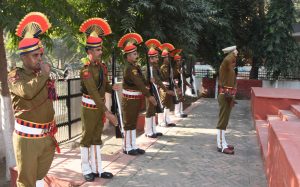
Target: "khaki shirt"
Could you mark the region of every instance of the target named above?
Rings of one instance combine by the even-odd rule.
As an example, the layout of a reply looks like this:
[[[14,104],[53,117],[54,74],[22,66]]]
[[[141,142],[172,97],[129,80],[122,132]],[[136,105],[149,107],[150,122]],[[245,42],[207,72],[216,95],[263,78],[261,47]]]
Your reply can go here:
[[[141,91],[145,97],[147,97],[151,96],[149,91],[146,87],[148,84],[146,80],[142,74],[142,72],[139,66],[131,64],[132,63],[126,62],[125,67],[123,73],[123,89]]]
[[[12,103],[15,115],[15,117],[24,120],[37,123],[46,123],[51,122],[54,118],[54,110],[52,100],[48,99],[48,92],[47,83],[49,76],[40,73],[36,73],[33,71],[24,67],[25,68],[17,68],[8,73],[8,84],[12,99]]]
[[[104,100],[105,96],[105,92],[110,93],[112,92],[112,86],[111,86],[109,81],[108,81],[106,65],[102,64],[91,63],[90,65],[85,65],[81,70],[80,74],[82,90],[83,93],[88,95],[93,99],[96,104],[97,108],[104,112],[108,110],[105,105],[105,101]]]
[[[161,80],[165,82],[169,82],[170,74],[169,70],[169,66],[165,64],[163,64],[160,69],[162,79]]]
[[[181,77],[180,72],[180,67],[176,64],[173,68],[173,78],[176,79],[180,79],[181,78],[180,75]]]
[[[158,87],[163,89],[166,92],[168,90],[162,82],[162,80],[160,79],[162,79],[160,70],[158,65],[157,64],[153,64],[155,65],[152,65],[152,73],[155,80],[155,84],[159,86]],[[148,77],[147,74],[148,73],[146,70],[146,77]],[[150,81],[148,80],[147,80],[148,82]]]
[[[224,59],[220,67],[219,72],[219,80],[218,82],[219,86],[234,87],[236,87],[236,75],[234,69],[234,68],[232,65],[232,63],[236,61],[236,57],[235,57],[233,52],[229,54],[224,58]]]

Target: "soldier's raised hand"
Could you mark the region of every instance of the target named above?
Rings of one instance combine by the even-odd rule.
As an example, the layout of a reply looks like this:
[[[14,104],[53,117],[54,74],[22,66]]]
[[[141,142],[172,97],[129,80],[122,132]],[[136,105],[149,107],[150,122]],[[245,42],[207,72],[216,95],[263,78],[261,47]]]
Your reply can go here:
[[[150,81],[155,84],[155,78],[151,78]]]
[[[49,76],[51,67],[50,66],[49,64],[41,62],[40,65],[42,75],[43,74]]]
[[[118,125],[118,120],[116,116],[109,111],[106,111],[105,113],[105,117],[113,124],[116,126]]]
[[[112,87],[113,90],[115,91],[119,91],[121,88],[121,86],[116,84],[115,83]]]

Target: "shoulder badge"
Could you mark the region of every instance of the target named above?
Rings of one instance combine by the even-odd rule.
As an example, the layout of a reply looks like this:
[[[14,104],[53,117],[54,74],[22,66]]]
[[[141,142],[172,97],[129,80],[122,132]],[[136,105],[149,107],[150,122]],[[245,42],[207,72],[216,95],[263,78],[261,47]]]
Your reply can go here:
[[[8,81],[12,83],[13,83],[20,79],[19,73],[18,72],[18,68],[17,68],[15,69],[14,69],[10,72],[8,74]]]
[[[82,75],[83,79],[89,79],[91,77],[91,73],[86,69],[84,71],[83,69]]]
[[[133,75],[138,75],[138,71],[135,69],[132,70]]]

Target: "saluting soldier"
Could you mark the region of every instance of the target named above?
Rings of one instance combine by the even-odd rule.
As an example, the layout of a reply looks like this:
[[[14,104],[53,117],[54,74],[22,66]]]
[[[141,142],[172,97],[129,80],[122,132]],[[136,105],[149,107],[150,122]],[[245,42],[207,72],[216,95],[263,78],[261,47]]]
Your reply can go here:
[[[122,103],[122,108],[124,129],[123,148],[123,153],[131,155],[144,154],[145,150],[139,148],[136,144],[136,131],[137,121],[140,109],[141,102],[144,97],[155,106],[157,105],[156,101],[154,97],[150,95],[149,89],[147,89],[148,84],[143,76],[140,68],[137,63],[139,57],[138,54],[136,45],[140,44],[143,40],[139,34],[135,33],[128,33],[121,38],[118,43],[118,47],[123,48],[123,51],[125,59],[125,67],[123,73],[123,78]]]
[[[234,154],[234,146],[227,144],[225,137],[225,133],[228,123],[231,111],[234,105],[235,101],[235,96],[237,88],[236,79],[236,75],[234,69],[236,65],[236,60],[238,52],[235,46],[230,46],[221,50],[227,55],[224,59],[220,67],[219,72],[219,81],[218,79],[219,89],[218,100],[220,108],[219,115],[219,120],[217,126],[217,147],[218,151],[227,154]]]
[[[153,83],[157,85],[159,88],[163,89],[166,93],[170,95],[174,95],[173,91],[169,90],[168,89],[162,82],[161,79],[161,75],[158,63],[159,59],[158,55],[158,51],[156,49],[162,44],[156,39],[150,39],[145,42],[145,45],[149,48],[148,52],[149,64],[152,70],[151,75],[152,73],[154,81]],[[164,135],[160,132],[157,132],[156,129],[156,119],[155,121],[156,107],[146,99],[146,108],[145,129],[145,136],[151,138],[157,138],[155,137],[160,136]],[[147,73],[148,75],[148,70]]]
[[[37,37],[41,34],[45,33],[51,26],[46,16],[39,12],[33,12],[26,15],[19,24],[16,30],[16,35],[23,38],[20,42],[18,47],[20,56],[23,63],[23,67],[12,70],[8,75],[8,84],[11,94],[15,118],[15,130],[13,134],[13,144],[18,172],[17,187],[44,187],[44,179],[51,165],[54,155],[56,142],[54,135],[57,130],[54,118],[53,100],[57,98],[54,87],[54,81],[50,80],[49,76],[50,72],[50,65],[42,62],[43,46],[41,42]]]
[[[94,181],[95,177],[108,178],[112,178],[113,174],[109,172],[104,172],[102,167],[101,158],[101,149],[102,142],[101,138],[103,127],[103,122],[104,116],[110,120],[113,124],[117,125],[117,118],[105,107],[105,92],[111,93],[112,88],[108,80],[106,67],[101,63],[101,59],[103,51],[103,40],[101,37],[111,34],[111,29],[108,23],[104,20],[100,18],[92,18],[85,21],[80,27],[80,32],[86,33],[87,37],[85,49],[87,54],[87,58],[82,59],[84,66],[81,70],[80,75],[81,80],[82,102],[81,118],[83,127],[82,138],[80,143],[81,155],[81,166],[83,175],[86,181]],[[115,87],[113,88],[116,90],[119,88]]]
[[[182,63],[182,59],[180,55],[179,54],[183,51],[180,49],[176,49],[173,53],[175,63],[173,73],[174,73],[173,77],[176,84],[176,87],[178,91],[179,98],[179,102],[176,104],[175,105],[175,110],[174,112],[176,117],[182,118],[186,118],[188,115],[183,112],[183,107],[184,95],[185,89],[181,89],[183,85],[183,88],[185,88],[185,84],[186,85],[190,87],[190,85],[186,80],[186,78],[184,74]]]
[[[173,91],[171,87],[170,82],[172,76],[170,71],[171,67],[172,69],[169,54],[169,52],[174,50],[175,49],[173,45],[169,43],[165,43],[160,46],[160,48],[162,52],[161,57],[162,57],[163,63],[160,69],[161,73],[161,79],[163,83],[168,89]],[[164,107],[164,112],[163,114],[159,114],[159,118],[158,116],[160,126],[167,127],[177,126],[176,125],[176,124],[171,122],[170,116],[170,109],[174,109],[174,96],[166,93],[164,89],[160,88],[160,95],[162,103]]]

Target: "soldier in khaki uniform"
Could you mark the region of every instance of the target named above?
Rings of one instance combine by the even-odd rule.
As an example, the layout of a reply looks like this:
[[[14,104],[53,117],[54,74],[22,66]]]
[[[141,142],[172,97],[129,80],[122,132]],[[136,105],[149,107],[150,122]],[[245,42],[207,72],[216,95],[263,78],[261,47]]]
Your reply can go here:
[[[148,86],[145,79],[142,74],[140,67],[136,64],[138,59],[137,47],[133,44],[140,44],[143,40],[139,34],[135,33],[130,33],[125,35],[120,39],[118,43],[118,47],[123,48],[123,50],[126,62],[125,63],[125,67],[123,73],[122,108],[124,127],[123,152],[130,155],[144,154],[145,152],[144,150],[137,147],[136,142],[136,128],[141,102],[144,97],[155,106],[157,105],[155,98],[151,96],[149,91],[146,86]]]
[[[87,34],[86,47],[86,52],[88,57],[83,59],[84,66],[81,70],[80,76],[83,96],[82,97],[82,105],[81,116],[83,127],[82,138],[80,143],[82,172],[86,181],[93,181],[96,177],[107,178],[111,178],[113,177],[112,173],[103,171],[101,160],[101,151],[100,147],[102,143],[101,137],[103,128],[103,118],[104,116],[116,125],[117,123],[117,118],[106,108],[104,99],[105,97],[105,92],[111,93],[112,88],[107,79],[107,69],[101,62],[103,39],[99,36],[105,36],[111,34],[111,30],[110,27],[106,21],[100,18],[92,18],[85,21],[80,27],[80,31]],[[116,86],[114,89],[118,89]]]
[[[19,51],[21,59],[23,63],[23,67],[12,70],[8,75],[8,84],[11,94],[15,118],[15,130],[13,136],[13,142],[16,161],[18,172],[17,187],[44,187],[44,179],[51,165],[54,155],[56,142],[54,135],[57,130],[54,119],[54,110],[52,101],[57,98],[55,92],[54,85],[54,81],[49,79],[50,70],[50,66],[42,62],[43,48],[40,40],[35,37],[47,31],[52,26],[44,14],[37,12],[33,12],[26,15],[18,25],[16,32],[18,36],[23,38],[19,44]]]
[[[186,89],[182,89],[182,85],[183,87],[184,88],[186,84],[189,88],[190,86],[190,85],[186,80],[185,75],[184,77],[184,72],[182,68],[182,60],[180,54],[182,50],[180,49],[178,49],[173,52],[175,54],[174,56],[174,60],[176,63],[173,71],[174,75],[173,75],[176,86],[179,91],[178,90],[179,96],[179,103],[175,104],[175,109],[174,113],[176,117],[182,118],[186,118],[187,116],[188,115],[183,112],[183,108],[184,94],[185,90]]]
[[[174,108],[174,104],[173,97],[175,97],[166,93],[161,87],[160,90],[160,95],[162,103],[164,107],[164,113],[158,115],[159,123],[159,125],[165,127],[169,127],[176,126],[176,124],[171,122],[170,116],[170,110]],[[161,79],[164,85],[170,90],[170,79],[171,75],[170,68],[171,64],[169,57],[169,52],[175,49],[173,45],[169,43],[165,43],[161,45],[160,48],[162,51],[161,58],[162,56],[163,63],[160,69],[161,73]]]
[[[221,50],[227,55],[224,59],[220,67],[219,72],[219,78],[218,82],[219,86],[219,91],[218,100],[220,108],[219,116],[219,120],[217,126],[217,145],[218,151],[227,154],[234,154],[234,146],[227,144],[225,137],[225,133],[228,123],[231,110],[234,105],[234,101],[235,97],[237,84],[236,83],[236,75],[234,69],[236,65],[236,60],[238,52],[235,45]]]
[[[149,74],[154,78],[153,83],[157,85],[165,92],[170,95],[174,95],[173,91],[169,90],[165,86],[162,82],[161,79],[161,74],[159,69],[158,60],[159,60],[158,55],[158,51],[155,49],[157,48],[161,45],[159,41],[155,39],[150,39],[145,42],[145,45],[149,48],[148,53],[149,63],[150,67],[150,71],[153,71]],[[153,105],[147,100],[146,101],[146,108],[145,129],[145,136],[151,138],[155,138],[158,136],[162,136],[162,133],[156,131],[156,122],[155,117],[156,111],[156,107]]]

